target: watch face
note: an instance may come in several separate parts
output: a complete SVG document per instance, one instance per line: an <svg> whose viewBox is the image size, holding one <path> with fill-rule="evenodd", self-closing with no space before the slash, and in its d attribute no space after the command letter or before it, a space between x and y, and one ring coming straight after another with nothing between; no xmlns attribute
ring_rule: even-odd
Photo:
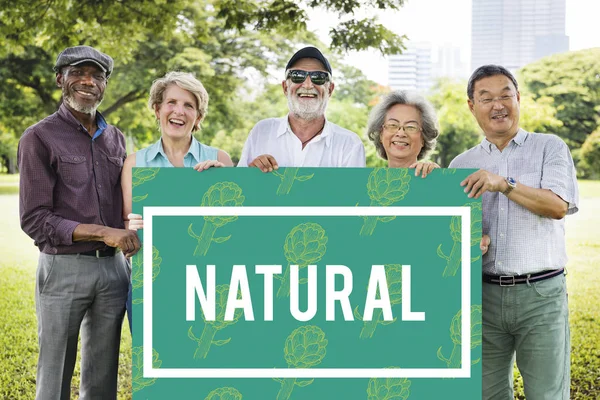
<svg viewBox="0 0 600 400"><path fill-rule="evenodd" d="M516 183L515 179L511 177L509 177L507 178L508 182L512 185L515 185Z"/></svg>

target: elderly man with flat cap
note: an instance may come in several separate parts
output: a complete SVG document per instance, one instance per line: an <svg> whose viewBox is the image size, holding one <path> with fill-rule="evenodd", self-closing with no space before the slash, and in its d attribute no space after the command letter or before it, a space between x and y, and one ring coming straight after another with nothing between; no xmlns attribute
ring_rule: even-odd
<svg viewBox="0 0 600 400"><path fill-rule="evenodd" d="M18 150L18 162L20 173L20 209L21 227L33 240L40 251L35 292L38 327L39 355L37 373L37 400L70 400L71 380L75 364L80 328L82 341L80 399L116 399L120 335L128 289L130 270L125 258L136 253L141 246L135 231L123 229L120 173L126 154L124 135L116 128L108 124L97 109L102 100L108 80L113 68L113 58L89 46L77 46L63 50L55 63L56 83L62 90L63 101L57 112L28 128L20 139Z"/></svg>
<svg viewBox="0 0 600 400"><path fill-rule="evenodd" d="M238 166L258 167L264 172L272 171L280 167L365 167L365 149L359 137L354 133L328 121L325 117L326 106L335 86L332 77L332 70L330 64L323 54L315 47L305 47L294 54L286 66L285 79L282 83L283 91L288 101L289 113L286 117L266 119L257 123L251 131L244 146Z"/></svg>

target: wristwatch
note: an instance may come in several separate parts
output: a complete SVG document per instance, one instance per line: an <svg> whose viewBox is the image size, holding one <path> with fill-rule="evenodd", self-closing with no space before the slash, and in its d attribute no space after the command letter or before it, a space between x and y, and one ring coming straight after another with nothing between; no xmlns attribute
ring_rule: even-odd
<svg viewBox="0 0 600 400"><path fill-rule="evenodd" d="M502 192L503 195L508 196L511 192L512 190L516 188L517 183L515 179L511 177L506 177L505 179L507 183L508 187L507 188L504 192Z"/></svg>

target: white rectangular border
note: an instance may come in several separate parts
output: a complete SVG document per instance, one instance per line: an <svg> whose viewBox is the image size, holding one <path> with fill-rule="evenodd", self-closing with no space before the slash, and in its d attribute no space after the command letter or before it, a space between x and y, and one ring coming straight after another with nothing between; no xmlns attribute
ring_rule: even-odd
<svg viewBox="0 0 600 400"><path fill-rule="evenodd" d="M147 349L153 349L152 334L152 233L154 216L461 216L461 231L461 287L468 290L461 290L462 332L470 332L471 322L470 304L471 300L470 292L471 256L470 250L471 234L470 208L465 206L459 207L400 207L396 206L382 207L329 207L325 206L303 207L285 207L273 206L251 207L143 207L144 228L143 267L144 284L143 289L143 334L143 377L148 378L470 378L471 364L471 335L461 335L461 368L309 368L303 369L279 368L152 368L152 351Z"/></svg>

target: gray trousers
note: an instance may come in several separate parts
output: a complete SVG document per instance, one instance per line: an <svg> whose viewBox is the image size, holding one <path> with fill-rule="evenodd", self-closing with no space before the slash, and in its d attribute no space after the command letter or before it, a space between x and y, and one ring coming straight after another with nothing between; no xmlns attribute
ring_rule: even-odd
<svg viewBox="0 0 600 400"><path fill-rule="evenodd" d="M508 288L483 282L483 342L482 351L483 373L483 400L514 400L513 383L513 366L515 358L523 380L526 400L568 400L570 396L570 338L567 297L565 275L529 284L519 284Z"/></svg>
<svg viewBox="0 0 600 400"><path fill-rule="evenodd" d="M39 357L38 359L36 400L69 400L71 395L71 381L76 359L79 333L81 328L82 347L81 352L81 376L79 398L83 400L116 400L119 350L121 330L127 295L130 272L123 255L120 251L114 257L98 258L92 256L72 255L51 255L40 253L36 283L36 309L38 324Z"/></svg>

